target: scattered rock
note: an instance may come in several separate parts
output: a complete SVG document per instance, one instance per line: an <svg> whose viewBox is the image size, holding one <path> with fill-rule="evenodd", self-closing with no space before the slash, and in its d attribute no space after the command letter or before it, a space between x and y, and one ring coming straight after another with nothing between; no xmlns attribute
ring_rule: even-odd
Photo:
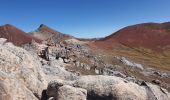
<svg viewBox="0 0 170 100"><path fill-rule="evenodd" d="M143 66L140 64L130 61L124 57L113 57L115 58L119 60L121 60L119 61L123 63L123 64L131 67L134 68L141 70L144 70Z"/></svg>

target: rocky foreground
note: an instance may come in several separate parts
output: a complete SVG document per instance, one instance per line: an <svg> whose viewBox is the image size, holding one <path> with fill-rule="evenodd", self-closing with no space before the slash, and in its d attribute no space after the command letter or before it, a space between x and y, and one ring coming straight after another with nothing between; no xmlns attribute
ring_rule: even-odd
<svg viewBox="0 0 170 100"><path fill-rule="evenodd" d="M38 56L37 52L33 52L29 50L28 51L20 47L15 47L12 43L6 42L6 39L1 38L0 41L0 100L170 100L170 93L165 89L157 85L147 82L143 81L139 82L132 82L125 78L118 77L113 75L112 76L102 75L82 75L75 73L70 72L65 69L66 63L59 57L57 60L56 57L50 56L50 60L48 59L43 59L42 57ZM141 68L141 66L138 67Z"/></svg>

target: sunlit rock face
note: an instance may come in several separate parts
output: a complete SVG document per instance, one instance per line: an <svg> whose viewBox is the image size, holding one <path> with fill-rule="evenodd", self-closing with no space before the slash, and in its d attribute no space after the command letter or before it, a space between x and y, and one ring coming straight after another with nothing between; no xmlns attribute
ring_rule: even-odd
<svg viewBox="0 0 170 100"><path fill-rule="evenodd" d="M41 66L40 62L36 59L29 53L25 50L21 48L15 46L11 43L4 41L6 40L1 38L0 41L0 84L0 96L1 100L22 100L20 99L27 100L34 100L38 98L36 97L40 97L42 90L47 87L46 86L47 83L44 78L44 74L41 68Z"/></svg>

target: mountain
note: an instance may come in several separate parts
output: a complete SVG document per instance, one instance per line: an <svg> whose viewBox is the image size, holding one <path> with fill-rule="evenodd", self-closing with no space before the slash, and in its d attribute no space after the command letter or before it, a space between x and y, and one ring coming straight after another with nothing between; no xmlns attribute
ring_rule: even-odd
<svg viewBox="0 0 170 100"><path fill-rule="evenodd" d="M47 26L43 24L41 24L38 29L32 32L30 32L31 34L32 35L37 38L42 40L46 40L51 37L55 35L63 34L59 32L51 28L50 28Z"/></svg>
<svg viewBox="0 0 170 100"><path fill-rule="evenodd" d="M161 26L157 25L151 28L150 24L145 30L146 23L143 27L142 24L135 25L143 28L138 29L132 28L130 32L123 29L105 38L91 39L78 39L62 33L57 34L56 31L44 25L41 25L34 34L41 39L45 39L40 43L30 42L20 48L8 42L4 38L0 38L0 100L48 100L48 98L56 100L111 100L115 99L122 100L170 100L170 60L170 50L161 54L153 52L147 52L139 47L150 48L154 50L157 46L146 45L149 40L144 44L136 45L128 41L124 42L124 38L128 37L137 42L144 35L135 35L138 34L149 34L156 35L158 30L164 30L166 31L159 33L166 35L168 34L169 23L165 23ZM22 31L10 25L1 26L1 33L14 43L23 42L29 38L34 39L34 38ZM157 30L155 33L147 32L146 30ZM159 46L165 47L169 44L161 45ZM126 34L132 34L133 32L134 37ZM158 39L152 39L155 41L159 40L159 36ZM141 29L146 31L136 31ZM46 40L44 37L49 36ZM109 47L104 49L103 47ZM134 26L129 26L128 28Z"/></svg>
<svg viewBox="0 0 170 100"><path fill-rule="evenodd" d="M156 68L160 70L170 70L170 66L169 68L170 62L170 22L165 22L167 23L145 23L128 26L108 36L95 41L90 43L91 48L96 52L103 53L108 57L104 58L108 60L112 60L113 58L112 54L113 55L126 57L131 59L134 61L139 62L146 66L153 67L151 68Z"/></svg>
<svg viewBox="0 0 170 100"><path fill-rule="evenodd" d="M39 39L48 41L50 43L55 43L59 41L61 41L67 39L73 38L73 36L68 35L57 31L43 24L41 24L38 29L32 32L30 32L31 35Z"/></svg>
<svg viewBox="0 0 170 100"><path fill-rule="evenodd" d="M98 43L99 41L99 44L108 44L108 46L113 46L113 44L118 43L122 44L126 46L133 47L139 47L146 48L154 50L158 50L168 46L169 44L170 46L170 22L165 22L167 23L146 23L134 25L126 27L112 34L111 35L101 39L95 42Z"/></svg>
<svg viewBox="0 0 170 100"><path fill-rule="evenodd" d="M42 41L38 39L34 37L33 37L21 30L12 25L8 24L1 26L0 27L0 38L6 38L7 40L7 41L11 42L15 45L20 46L27 43L32 41L33 40L37 41L35 42L40 42Z"/></svg>

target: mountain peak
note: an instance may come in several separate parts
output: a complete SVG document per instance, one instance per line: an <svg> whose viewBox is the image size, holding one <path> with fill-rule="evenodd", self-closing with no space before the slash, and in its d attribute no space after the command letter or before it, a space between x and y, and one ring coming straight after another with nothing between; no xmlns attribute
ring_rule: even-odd
<svg viewBox="0 0 170 100"><path fill-rule="evenodd" d="M46 27L47 29L47 25L43 24L42 24L38 27L41 28L45 28Z"/></svg>
<svg viewBox="0 0 170 100"><path fill-rule="evenodd" d="M14 26L10 24L6 24L3 26L8 27L14 27Z"/></svg>
<svg viewBox="0 0 170 100"><path fill-rule="evenodd" d="M61 33L51 28L44 24L41 24L38 29L38 30L43 31L50 32L48 33L55 34L59 34Z"/></svg>
<svg viewBox="0 0 170 100"><path fill-rule="evenodd" d="M63 34L51 28L44 24L41 24L38 29L30 33L31 34L33 34L31 35L41 40L46 40L51 37L56 35Z"/></svg>

